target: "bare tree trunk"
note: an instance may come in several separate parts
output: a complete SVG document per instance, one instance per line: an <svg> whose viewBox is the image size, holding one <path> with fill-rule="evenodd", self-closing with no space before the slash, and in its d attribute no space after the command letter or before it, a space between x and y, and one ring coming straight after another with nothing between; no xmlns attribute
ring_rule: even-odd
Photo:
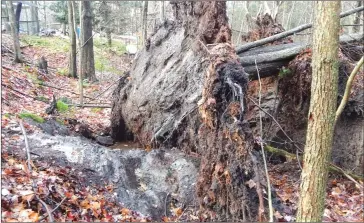
<svg viewBox="0 0 364 223"><path fill-rule="evenodd" d="M80 100L80 105L83 106L83 81L84 75L82 70L83 68L82 64L83 60L83 53L80 53L79 56L79 82ZM83 34L82 27L82 4L80 1L79 8L79 12L80 26L79 43L79 52L82 51L83 42L82 37L82 32ZM75 10L75 7L74 8Z"/></svg>
<svg viewBox="0 0 364 223"><path fill-rule="evenodd" d="M142 25L143 29L142 27L143 43L143 45L145 45L147 37L147 30L148 32L147 27L148 29L147 25L147 21L148 5L148 1L144 1L143 4L143 10Z"/></svg>
<svg viewBox="0 0 364 223"><path fill-rule="evenodd" d="M17 27L16 22L14 11L13 2L11 1L6 1L9 18L10 25L12 33L14 48L14 62L18 63L22 62L22 60L20 48L19 36Z"/></svg>
<svg viewBox="0 0 364 223"><path fill-rule="evenodd" d="M165 18L164 7L164 1L162 1L164 0L160 1L160 19L161 23L163 23Z"/></svg>
<svg viewBox="0 0 364 223"><path fill-rule="evenodd" d="M19 34L20 28L20 18L22 6L22 4L23 3L19 2L18 1L16 9L15 18L17 31Z"/></svg>
<svg viewBox="0 0 364 223"><path fill-rule="evenodd" d="M68 1L68 12L69 32L71 49L69 59L69 76L72 77L76 78L77 76L77 67L76 48L76 37L74 20L73 15L74 15L72 3L71 1Z"/></svg>
<svg viewBox="0 0 364 223"><path fill-rule="evenodd" d="M295 7L296 1L293 1L293 3L290 11L288 17L287 22L285 27L287 30L291 28L290 24L291 22L291 18Z"/></svg>
<svg viewBox="0 0 364 223"><path fill-rule="evenodd" d="M353 32L356 33L360 31L360 21L363 14L363 12L360 12L356 13L356 15L354 21ZM357 1L357 3L356 7L361 7L363 4L363 2L361 1Z"/></svg>
<svg viewBox="0 0 364 223"><path fill-rule="evenodd" d="M110 8L107 3L106 1L102 1L101 4L100 8L100 12L103 18L103 21L104 27L101 28L104 29L105 29L106 36L107 38L108 46L111 47L112 43L111 35L111 31L109 21L109 16L111 12Z"/></svg>
<svg viewBox="0 0 364 223"><path fill-rule="evenodd" d="M39 32L39 25L38 8L36 7L31 7L31 18L33 22L32 23L32 34L38 34ZM36 1L31 2L35 5L38 5Z"/></svg>
<svg viewBox="0 0 364 223"><path fill-rule="evenodd" d="M92 15L91 2L89 1L82 1L81 4L82 5L81 10L82 10L81 15L81 70L82 78L86 78L90 80L88 81L94 82L92 81L97 81L95 73L94 56L93 46L92 27Z"/></svg>
<svg viewBox="0 0 364 223"><path fill-rule="evenodd" d="M339 15L341 2L317 1L315 9L315 18L312 53L312 74L311 95L306 142L301 179L300 192L300 199L298 205L297 222L321 222L324 210L325 196L328 173L328 164L330 161L331 151L333 140L335 113L337 104L338 84L338 70L339 66L338 59L339 39L340 19Z"/></svg>
<svg viewBox="0 0 364 223"><path fill-rule="evenodd" d="M46 10L46 1L43 1L43 6L44 20L44 25L45 23L44 28L47 28L47 18L46 13L47 15Z"/></svg>

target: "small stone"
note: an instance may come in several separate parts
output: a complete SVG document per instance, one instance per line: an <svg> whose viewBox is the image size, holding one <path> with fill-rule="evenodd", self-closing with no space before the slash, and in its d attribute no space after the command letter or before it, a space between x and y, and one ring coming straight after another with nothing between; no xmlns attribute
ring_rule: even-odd
<svg viewBox="0 0 364 223"><path fill-rule="evenodd" d="M97 136L96 139L97 142L102 145L106 146L110 146L114 144L114 143L113 139L109 136Z"/></svg>

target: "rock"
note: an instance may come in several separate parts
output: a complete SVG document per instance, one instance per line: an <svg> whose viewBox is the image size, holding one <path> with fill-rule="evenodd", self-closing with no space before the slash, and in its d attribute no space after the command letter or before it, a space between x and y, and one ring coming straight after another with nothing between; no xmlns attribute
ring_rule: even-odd
<svg viewBox="0 0 364 223"><path fill-rule="evenodd" d="M194 205L197 203L195 193L197 174L199 162L194 158L187 157L180 151L176 149L157 149L150 152L137 148L133 149L110 149L95 143L82 137L68 136L51 136L47 134L39 133L28 135L30 151L40 155L33 159L42 159L51 160L57 165L64 165L71 166L78 172L85 174L86 184L100 184L103 182L114 185L117 198L124 206L145 216L150 216L155 220L160 220L165 213L166 205L169 206L168 202L172 199L176 201L176 206L189 205ZM166 198L168 194L167 205Z"/></svg>
<svg viewBox="0 0 364 223"><path fill-rule="evenodd" d="M97 143L101 144L99 145L110 146L114 144L114 140L109 136L97 136L96 139Z"/></svg>

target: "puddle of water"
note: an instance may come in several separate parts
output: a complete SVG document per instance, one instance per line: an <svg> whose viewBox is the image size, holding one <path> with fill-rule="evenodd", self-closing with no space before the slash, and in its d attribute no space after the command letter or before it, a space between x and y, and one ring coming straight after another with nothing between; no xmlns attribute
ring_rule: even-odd
<svg viewBox="0 0 364 223"><path fill-rule="evenodd" d="M142 146L138 143L130 141L125 141L127 142L117 142L113 145L108 147L108 148L115 149L122 149L126 150L137 149L143 149L143 146Z"/></svg>

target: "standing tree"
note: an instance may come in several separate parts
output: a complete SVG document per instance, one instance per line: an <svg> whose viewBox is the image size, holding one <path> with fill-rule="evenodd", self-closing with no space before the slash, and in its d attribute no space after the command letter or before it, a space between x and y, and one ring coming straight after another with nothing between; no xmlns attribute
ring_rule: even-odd
<svg viewBox="0 0 364 223"><path fill-rule="evenodd" d="M81 4L81 55L80 59L81 63L80 72L83 79L86 78L90 80L88 81L94 82L92 81L97 81L95 73L94 56L93 45L92 22L92 16L91 1L82 1Z"/></svg>
<svg viewBox="0 0 364 223"><path fill-rule="evenodd" d="M76 78L77 76L77 67L76 48L76 36L74 20L73 15L74 14L73 9L73 5L71 1L68 1L68 15L69 31L70 39L71 49L69 57L69 76L72 77Z"/></svg>
<svg viewBox="0 0 364 223"><path fill-rule="evenodd" d="M102 17L103 21L102 31L104 29L106 34L108 45L110 48L112 44L111 34L111 30L109 22L110 18L111 10L109 6L106 1L102 1L100 7L100 13Z"/></svg>
<svg viewBox="0 0 364 223"><path fill-rule="evenodd" d="M62 24L62 33L65 34L66 32L66 24L69 23L68 20L68 7L66 1L55 1L57 2L52 2L49 8L54 12L55 20Z"/></svg>
<svg viewBox="0 0 364 223"><path fill-rule="evenodd" d="M32 23L32 34L38 34L40 30L39 23L38 10L38 6L37 1L32 1L33 6L31 8L31 18L33 22Z"/></svg>
<svg viewBox="0 0 364 223"><path fill-rule="evenodd" d="M22 8L22 4L23 3L19 2L18 1L15 14L15 18L17 31L19 34L20 28L20 17Z"/></svg>
<svg viewBox="0 0 364 223"><path fill-rule="evenodd" d="M148 5L148 1L144 1L143 4L143 8L142 25L142 32L143 46L146 42L147 36L147 27L148 29L147 22Z"/></svg>
<svg viewBox="0 0 364 223"><path fill-rule="evenodd" d="M163 23L165 18L164 2L165 1L160 1L160 6L159 4L160 8L160 19L161 23Z"/></svg>
<svg viewBox="0 0 364 223"><path fill-rule="evenodd" d="M360 25L361 15L363 15L363 12L358 12L355 17L354 20L353 32L356 33L360 31ZM361 7L363 4L363 2L361 1L357 1L356 3L356 7Z"/></svg>
<svg viewBox="0 0 364 223"><path fill-rule="evenodd" d="M13 2L11 1L6 1L9 18L10 24L11 29L12 33L14 48L14 62L18 63L22 62L20 47L19 36L16 20L14 12Z"/></svg>
<svg viewBox="0 0 364 223"><path fill-rule="evenodd" d="M300 194L300 199L298 205L297 222L320 222L323 216L325 192L328 176L328 163L330 160L334 129L335 112L337 104L338 84L338 71L339 65L338 60L339 38L340 20L339 15L341 6L339 1L324 1L322 2L316 1L315 14L316 18L314 24L312 54L312 74L311 95L305 151L303 161L304 163L301 177Z"/></svg>

